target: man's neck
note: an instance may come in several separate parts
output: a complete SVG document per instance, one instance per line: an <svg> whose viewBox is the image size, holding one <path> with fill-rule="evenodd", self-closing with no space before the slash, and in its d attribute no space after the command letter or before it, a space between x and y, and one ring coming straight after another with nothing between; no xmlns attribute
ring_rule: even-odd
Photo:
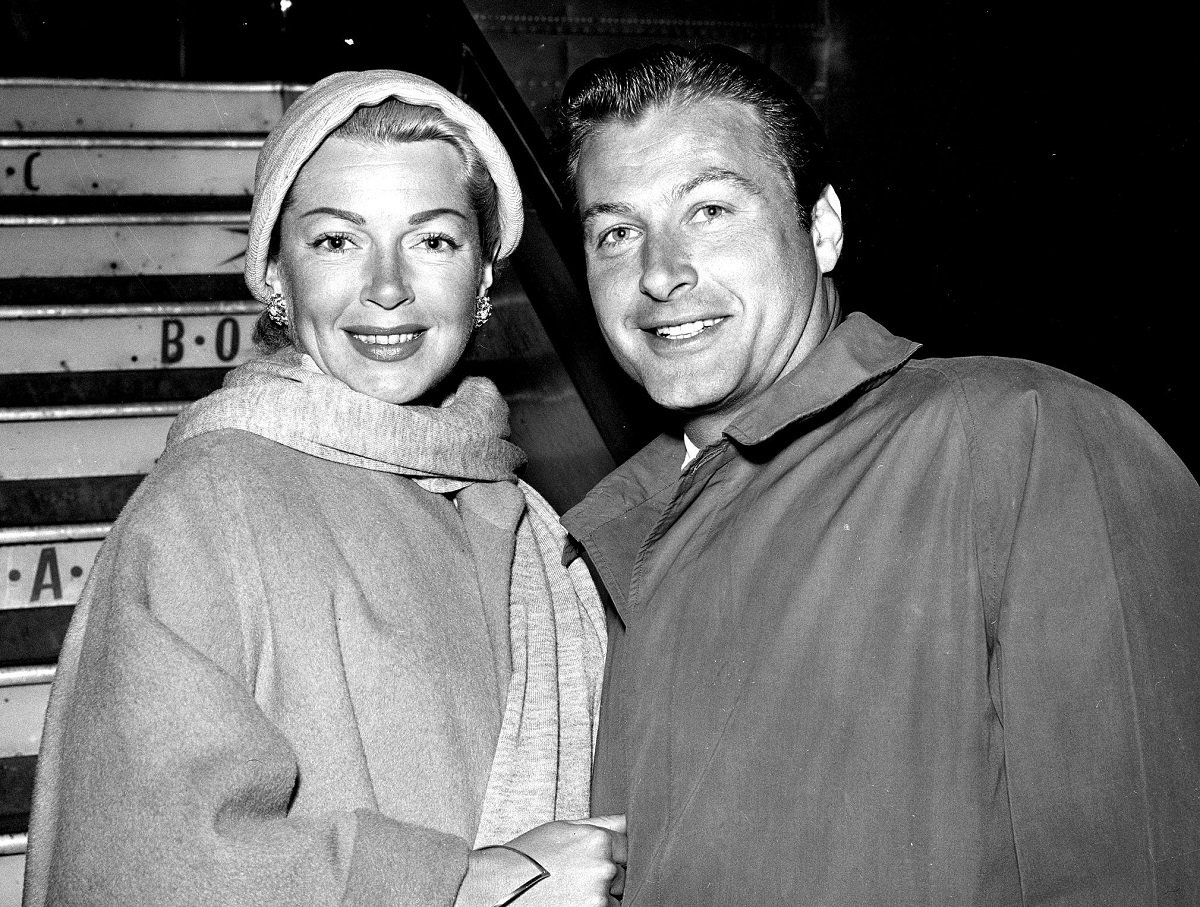
<svg viewBox="0 0 1200 907"><path fill-rule="evenodd" d="M720 439L725 427L733 421L736 413L731 416L724 413L712 413L695 417L685 423L684 431L687 438L699 448L704 448Z"/></svg>
<svg viewBox="0 0 1200 907"><path fill-rule="evenodd" d="M684 421L684 431L687 437L701 449L720 440L726 427L734 422L742 412L752 406L759 396L792 371L825 339L841 319L840 299L833 281L827 276L822 279L822 286L813 307L809 322L786 366L780 372L769 386L731 410L719 409L709 412L695 414Z"/></svg>

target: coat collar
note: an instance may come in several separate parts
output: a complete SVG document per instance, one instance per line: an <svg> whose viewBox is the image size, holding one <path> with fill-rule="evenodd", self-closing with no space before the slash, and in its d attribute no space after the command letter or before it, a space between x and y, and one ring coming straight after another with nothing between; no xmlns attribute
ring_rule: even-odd
<svg viewBox="0 0 1200 907"><path fill-rule="evenodd" d="M781 378L758 399L751 408L742 412L722 433L746 447L764 442L788 426L824 411L860 389L898 369L916 352L920 344L893 335L872 319L862 313L851 313L791 372Z"/></svg>
<svg viewBox="0 0 1200 907"><path fill-rule="evenodd" d="M901 367L919 349L919 344L893 335L865 314L852 313L832 331L796 369L784 376L722 432L741 446L753 446L766 441L789 426L823 412L868 385L882 379ZM683 454L682 437L664 433L595 486L584 499L562 518L571 535L583 544L619 607L623 602L628 576L621 564L632 564L648 531L671 498L679 478Z"/></svg>

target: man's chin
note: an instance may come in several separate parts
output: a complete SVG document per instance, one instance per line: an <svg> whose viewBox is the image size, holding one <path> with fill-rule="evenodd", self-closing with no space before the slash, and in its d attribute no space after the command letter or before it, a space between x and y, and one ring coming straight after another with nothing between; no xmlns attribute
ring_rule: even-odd
<svg viewBox="0 0 1200 907"><path fill-rule="evenodd" d="M635 358L631 356L621 363L628 375L642 387L656 405L684 416L702 413L719 407L736 386L729 373L710 357L697 357L689 362L666 362L654 357Z"/></svg>
<svg viewBox="0 0 1200 907"><path fill-rule="evenodd" d="M673 383L673 385L646 387L650 397L658 406L684 417L703 414L719 407L725 396L714 389L699 387L694 383L685 382L682 386Z"/></svg>

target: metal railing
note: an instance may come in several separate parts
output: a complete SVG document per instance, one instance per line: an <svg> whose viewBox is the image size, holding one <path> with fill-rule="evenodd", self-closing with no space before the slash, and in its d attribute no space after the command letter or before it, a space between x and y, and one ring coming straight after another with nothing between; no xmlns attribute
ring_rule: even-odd
<svg viewBox="0 0 1200 907"><path fill-rule="evenodd" d="M0 667L0 688L34 685L51 683L55 677L57 665L33 665L31 666Z"/></svg>

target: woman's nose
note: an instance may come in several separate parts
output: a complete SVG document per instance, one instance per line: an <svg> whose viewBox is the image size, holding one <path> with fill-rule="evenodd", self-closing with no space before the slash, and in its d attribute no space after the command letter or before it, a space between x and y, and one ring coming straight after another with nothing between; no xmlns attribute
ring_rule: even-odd
<svg viewBox="0 0 1200 907"><path fill-rule="evenodd" d="M694 287L697 281L697 274L683 245L677 237L661 234L647 234L642 247L642 273L639 286L643 294L657 301L668 301Z"/></svg>
<svg viewBox="0 0 1200 907"><path fill-rule="evenodd" d="M390 310L413 300L414 296L409 275L401 253L394 250L383 250L372 256L369 272L359 300Z"/></svg>

